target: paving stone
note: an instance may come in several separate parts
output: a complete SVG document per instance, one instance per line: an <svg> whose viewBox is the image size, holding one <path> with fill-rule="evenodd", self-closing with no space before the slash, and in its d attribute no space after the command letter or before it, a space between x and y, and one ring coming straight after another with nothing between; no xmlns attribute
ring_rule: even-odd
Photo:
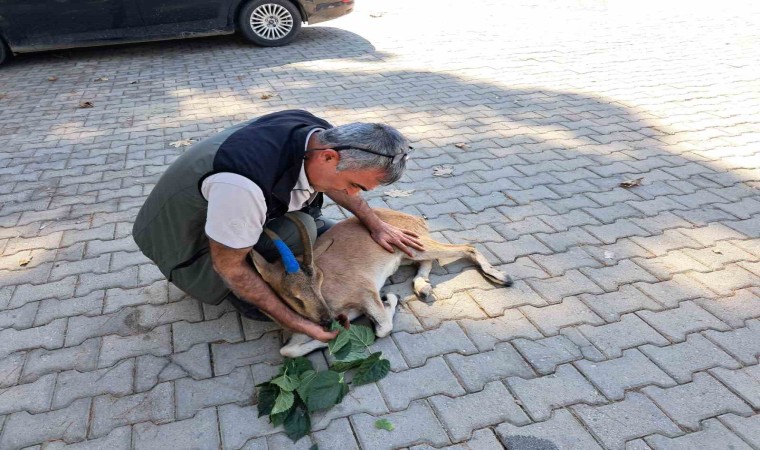
<svg viewBox="0 0 760 450"><path fill-rule="evenodd" d="M411 404L407 410L380 416L372 416L365 414L361 414L351 417L355 432L361 447L375 449L390 449L404 447L420 443L427 443L439 447L450 443L443 428L426 402L418 401ZM394 424L395 428L391 434L374 426L375 421L385 419Z"/></svg>
<svg viewBox="0 0 760 450"><path fill-rule="evenodd" d="M95 291L85 296L72 298L63 300L55 299L48 299L41 301L36 317L34 320L37 326L45 325L56 319L81 315L92 316L101 314L103 306L104 291Z"/></svg>
<svg viewBox="0 0 760 450"><path fill-rule="evenodd" d="M318 448L326 450L360 450L355 438L348 419L343 418L341 419L333 420L328 427L321 431L311 434Z"/></svg>
<svg viewBox="0 0 760 450"><path fill-rule="evenodd" d="M649 343L660 346L669 344L668 340L656 331L640 318L634 314L626 314L622 316L620 321L615 323L594 327L587 325L582 325L577 329L605 355L609 358L616 358L622 356L622 350L635 347L644 344Z"/></svg>
<svg viewBox="0 0 760 450"><path fill-rule="evenodd" d="M217 424L217 414L215 408L209 408L198 412L193 418L174 422L162 425L155 425L149 422L134 425L134 448L149 449L183 448L204 449L218 449L220 444L219 430Z"/></svg>
<svg viewBox="0 0 760 450"><path fill-rule="evenodd" d="M606 207L587 207L582 210L603 223L607 224L611 224L620 219L629 218L634 218L643 215L643 213L629 205L625 203L621 203Z"/></svg>
<svg viewBox="0 0 760 450"><path fill-rule="evenodd" d="M758 285L757 276L741 267L734 264L728 264L724 269L705 273L695 272L689 272L689 277L704 285L721 296L733 295L734 291L744 288L752 287Z"/></svg>
<svg viewBox="0 0 760 450"><path fill-rule="evenodd" d="M353 416L360 413L365 413L375 415L385 414L388 413L388 408L381 394L377 384L373 383L356 387L352 387L349 395L346 396L340 404L336 405L328 410L318 411L312 414L312 430L321 430L327 428L330 423L337 419Z"/></svg>
<svg viewBox="0 0 760 450"><path fill-rule="evenodd" d="M395 333L393 337L404 356L410 367L417 367L425 364L428 358L453 352L461 353L465 355L478 352L475 347L456 322L444 322L439 328L421 333L411 334L403 332Z"/></svg>
<svg viewBox="0 0 760 450"><path fill-rule="evenodd" d="M4 358L0 359L0 389L16 385L19 381L26 356L26 353L22 352L16 352ZM22 380L22 382L27 382L36 381L37 377L31 378L33 379Z"/></svg>
<svg viewBox="0 0 760 450"><path fill-rule="evenodd" d="M756 448L760 446L760 413L749 417L742 417L731 414L726 415L720 416L720 420L739 436Z"/></svg>
<svg viewBox="0 0 760 450"><path fill-rule="evenodd" d="M197 411L210 406L214 406L233 402L242 404L252 401L254 394L254 385L252 375L248 367L235 369L230 375L220 376L205 380L194 380L187 378L176 381L175 386L175 391L177 406L176 418L183 419L192 417Z"/></svg>
<svg viewBox="0 0 760 450"><path fill-rule="evenodd" d="M713 329L723 331L730 329L727 325L716 318L701 308L695 303L691 301L686 301L681 303L678 308L659 312L643 311L638 313L639 316L663 335L674 342L683 342L687 334L708 329Z"/></svg>
<svg viewBox="0 0 760 450"><path fill-rule="evenodd" d="M752 413L752 409L740 398L735 395L714 378L704 372L695 374L691 383L664 389L651 386L641 390L649 397L674 421L681 426L689 430L698 430L700 421L704 419L731 412L747 415Z"/></svg>
<svg viewBox="0 0 760 450"><path fill-rule="evenodd" d="M547 255L553 252L547 247L531 235L524 235L512 241L492 243L494 242L485 243L486 248L499 258L502 263L513 263L518 257L539 254Z"/></svg>
<svg viewBox="0 0 760 450"><path fill-rule="evenodd" d="M533 378L535 374L530 367L509 343L500 343L495 346L494 350L482 352L467 356L459 354L448 354L445 358L451 369L468 392L480 391L488 382L514 376L525 378Z"/></svg>
<svg viewBox="0 0 760 450"><path fill-rule="evenodd" d="M490 317L494 317L501 316L505 310L518 306L528 305L539 306L544 306L548 303L542 298L529 286L524 281L518 280L511 287L499 288L485 291L481 290L473 290L469 292L470 295L486 313Z"/></svg>
<svg viewBox="0 0 760 450"><path fill-rule="evenodd" d="M583 357L581 350L578 346L567 337L563 335L559 335L537 340L517 339L512 342L518 350L535 369L539 374L546 375L554 372L556 367L559 365L579 359ZM526 378L530 376L517 375Z"/></svg>
<svg viewBox="0 0 760 450"><path fill-rule="evenodd" d="M118 272L99 274L84 273L79 276L79 281L76 287L75 295L80 296L86 295L93 291L110 288L135 288L138 284L138 271L137 267L131 267Z"/></svg>
<svg viewBox="0 0 760 450"><path fill-rule="evenodd" d="M151 304L155 305L168 303L168 288L165 280L143 287L138 287L134 289L120 289L122 288L109 289L106 291L105 302L103 306L103 313L105 314L117 311L123 307L136 305Z"/></svg>
<svg viewBox="0 0 760 450"><path fill-rule="evenodd" d="M697 250L689 249L684 249L683 252L713 270L721 269L727 264L735 262L746 261L752 261L756 259L753 255L732 244L731 241L720 241L711 247Z"/></svg>
<svg viewBox="0 0 760 450"><path fill-rule="evenodd" d="M662 234L648 237L634 237L630 238L633 242L642 247L656 256L664 255L671 251L686 248L698 249L704 247L704 245L695 240L688 237L681 233L682 229L675 229L673 230L665 230Z"/></svg>
<svg viewBox="0 0 760 450"><path fill-rule="evenodd" d="M28 353L21 378L22 382L29 382L34 381L41 376L48 373L59 372L72 369L80 372L84 372L94 370L97 366L97 361L100 345L99 339L91 339L78 346L74 347L63 348L58 350L35 349ZM22 365L20 362L17 368L20 374Z"/></svg>
<svg viewBox="0 0 760 450"><path fill-rule="evenodd" d="M652 448L642 439L637 439L630 441L626 442L625 446L625 450L652 450Z"/></svg>
<svg viewBox="0 0 760 450"><path fill-rule="evenodd" d="M739 364L722 350L699 333L687 335L686 342L663 347L656 347L649 345L641 346L640 350L659 366L680 383L691 382L693 373L714 367L738 368Z"/></svg>
<svg viewBox="0 0 760 450"><path fill-rule="evenodd" d="M566 231L551 234L537 233L536 236L539 240L545 244L552 250L556 252L565 252L568 248L583 245L595 245L600 243L599 240L581 228L571 228Z"/></svg>
<svg viewBox="0 0 760 450"><path fill-rule="evenodd" d="M590 430L596 435L606 448L624 448L626 441L656 433L673 436L681 433L680 429L650 400L640 393L630 393L624 401L606 405L594 407L583 405L573 407L573 409Z"/></svg>
<svg viewBox="0 0 760 450"><path fill-rule="evenodd" d="M654 384L663 387L669 387L676 384L670 377L637 350L633 349L623 352L623 357L601 362L579 361L575 364L578 368L606 397L612 400L623 400L625 396L625 391L647 385Z"/></svg>
<svg viewBox="0 0 760 450"><path fill-rule="evenodd" d="M278 332L272 332L255 341L249 341L231 344L227 343L217 343L211 344L211 351L213 355L214 365L214 372L218 375L223 375L231 373L235 368L246 366L261 362L278 363L282 361L279 351L282 346Z"/></svg>
<svg viewBox="0 0 760 450"><path fill-rule="evenodd" d="M468 293L462 292L442 300L440 299L432 303L428 303L417 300L407 302L407 306L412 310L423 326L427 329L437 328L445 321L460 319L478 319L485 318L486 315Z"/></svg>
<svg viewBox="0 0 760 450"><path fill-rule="evenodd" d="M14 292L8 308L16 308L22 306L27 303L34 302L50 298L64 299L73 296L75 290L77 277L68 277L56 282L43 284L22 284L18 286Z"/></svg>
<svg viewBox="0 0 760 450"><path fill-rule="evenodd" d="M176 353L169 355L169 359L176 365L189 375L195 379L204 379L212 376L211 360L210 350L208 345L198 344L186 352Z"/></svg>
<svg viewBox="0 0 760 450"><path fill-rule="evenodd" d="M90 407L90 399L82 399L63 409L37 414L30 414L26 412L19 412L9 415L4 426L2 437L0 441L0 447L4 449L20 449L35 444L60 439L68 443L80 441L84 439L87 432L87 425Z"/></svg>
<svg viewBox="0 0 760 450"><path fill-rule="evenodd" d="M621 219L611 224L594 226L585 226L584 229L605 244L611 244L622 238L628 238L632 236L636 236L645 237L650 235L650 232L636 225L633 221L626 219Z"/></svg>
<svg viewBox="0 0 760 450"><path fill-rule="evenodd" d="M678 437L670 438L658 435L650 436L646 438L646 442L655 450L689 450L697 448L723 448L739 450L749 450L752 448L744 442L716 419L709 419L702 423L703 430Z"/></svg>
<svg viewBox="0 0 760 450"><path fill-rule="evenodd" d="M631 261L625 260L614 266L610 266L597 269L591 268L584 268L580 270L593 281L600 286L607 292L614 292L622 285L637 282L655 282L659 281L658 279Z"/></svg>
<svg viewBox="0 0 760 450"><path fill-rule="evenodd" d="M511 241L516 240L522 236L539 232L552 233L554 230L550 225L536 217L527 217L522 220L510 222L502 215L499 220L491 224L491 227L500 234L503 238ZM557 218L560 216L545 216L550 223L549 218ZM496 240L501 242L501 239Z"/></svg>
<svg viewBox="0 0 760 450"><path fill-rule="evenodd" d="M601 293L604 291L584 275L576 270L571 270L559 277L555 277L545 280L527 280L529 285L546 299L550 303L559 303L563 298L584 293Z"/></svg>
<svg viewBox="0 0 760 450"><path fill-rule="evenodd" d="M594 388L573 366L568 364L559 366L554 374L528 380L514 377L508 378L507 382L511 389L521 402L524 408L534 421L543 421L550 418L552 409L583 402L589 404L599 404L605 402L604 398Z"/></svg>
<svg viewBox="0 0 760 450"><path fill-rule="evenodd" d="M754 364L760 354L760 321L756 320L751 320L746 322L746 327L725 332L719 332L711 330L702 333L713 342L717 344L727 352L744 364Z"/></svg>
<svg viewBox="0 0 760 450"><path fill-rule="evenodd" d="M592 450L601 449L594 439L582 425L576 420L570 412L564 409L555 410L550 420L523 426L517 426L507 423L500 424L495 431L507 449L523 449L570 450L577 449Z"/></svg>
<svg viewBox="0 0 760 450"><path fill-rule="evenodd" d="M556 253L548 256L534 255L531 258L547 271L550 275L555 276L563 275L567 271L573 269L578 269L584 267L601 267L600 263L582 249L577 247L574 247L563 253Z"/></svg>
<svg viewBox="0 0 760 450"><path fill-rule="evenodd" d="M229 404L218 407L219 428L221 433L222 447L225 449L238 449L244 446L249 439L265 436L278 432L281 428L274 428L269 422L268 416L258 417L258 411L256 406L246 406L242 407L234 404Z"/></svg>
<svg viewBox="0 0 760 450"><path fill-rule="evenodd" d="M500 450L505 447L500 443L492 430L488 428L474 431L471 439L462 443L444 447L440 449L451 450ZM410 447L410 450L432 450L436 448L426 444Z"/></svg>
<svg viewBox="0 0 760 450"><path fill-rule="evenodd" d="M312 440L311 436L305 436L295 443L294 444L288 436L284 433L277 433L266 437L266 442L267 448L278 449L284 449L286 448L294 450L310 450L313 446ZM249 448L247 444L244 448Z"/></svg>
<svg viewBox="0 0 760 450"><path fill-rule="evenodd" d="M170 326L167 325L156 328L151 332L133 336L121 337L117 335L112 335L106 336L102 339L102 343L98 366L102 368L111 366L118 361L123 359L147 354L151 354L157 356L164 356L172 353L171 340L171 331Z"/></svg>
<svg viewBox="0 0 760 450"><path fill-rule="evenodd" d="M58 409L67 406L74 400L105 394L112 394L116 396L122 396L132 393L133 375L135 367L134 360L127 360L113 367L87 372L67 371L59 373L54 396L52 400L52 409Z"/></svg>
<svg viewBox="0 0 760 450"><path fill-rule="evenodd" d="M660 280L668 280L677 274L695 271L700 272L706 272L710 270L707 266L692 258L685 253L689 249L671 251L666 254L651 258L634 258L633 261Z"/></svg>
<svg viewBox="0 0 760 450"><path fill-rule="evenodd" d="M185 351L199 343L220 341L224 341L232 343L241 341L243 338L240 324L237 313L227 313L222 318L215 320L195 323L181 322L174 323L172 327L174 346L175 351Z"/></svg>
<svg viewBox="0 0 760 450"><path fill-rule="evenodd" d="M51 374L39 378L37 381L31 383L16 385L0 391L0 413L2 415L19 411L26 411L32 413L40 413L49 410L56 378L56 374Z"/></svg>
<svg viewBox="0 0 760 450"><path fill-rule="evenodd" d="M70 261L65 263L59 262L55 264L50 272L50 281L59 281L63 282L67 277L75 279L77 278L70 275L91 274L104 274L108 273L110 262L110 253L93 258Z"/></svg>
<svg viewBox="0 0 760 450"><path fill-rule="evenodd" d="M139 356L135 359L136 363L135 378L134 383L136 393L143 392L153 389L159 382L159 377L163 370L171 364L168 358L148 355Z"/></svg>
<svg viewBox="0 0 760 450"><path fill-rule="evenodd" d="M478 270L470 269L454 275L436 276L434 275L430 277L431 282L434 287L434 293L439 301L451 298L456 293L473 289L489 290L494 289L494 285L482 276Z"/></svg>
<svg viewBox="0 0 760 450"><path fill-rule="evenodd" d="M663 309L662 306L645 295L640 291L629 285L623 285L618 291L597 295L584 294L579 297L588 307L607 322L613 322L619 320L621 315L632 312L645 309L658 311Z"/></svg>
<svg viewBox="0 0 760 450"><path fill-rule="evenodd" d="M543 337L536 327L520 312L516 310L506 310L503 316L490 319L478 320L461 320L460 324L467 335L480 351L484 351L493 350L495 343L506 341L518 337L522 337L530 339L539 338Z"/></svg>
<svg viewBox="0 0 760 450"><path fill-rule="evenodd" d="M174 420L174 399L172 383L162 383L148 392L118 397L107 395L96 397L92 402L93 414L88 437L95 438L107 435L115 428L125 425L148 421L159 424Z"/></svg>
<svg viewBox="0 0 760 450"><path fill-rule="evenodd" d="M635 283L634 286L659 303L669 308L675 308L684 300L700 298L713 298L715 295L705 287L691 281L691 279L682 275L677 275L671 280L654 283Z"/></svg>
<svg viewBox="0 0 760 450"><path fill-rule="evenodd" d="M33 323L40 303L28 303L21 307L15 309L11 309L0 311L0 328L12 328L18 330L25 329L31 327Z"/></svg>
<svg viewBox="0 0 760 450"><path fill-rule="evenodd" d="M605 322L595 314L584 304L574 297L564 299L561 303L554 305L546 306L538 308L530 306L520 307L520 311L546 336L556 335L561 328L584 323L599 325Z"/></svg>
<svg viewBox="0 0 760 450"><path fill-rule="evenodd" d="M92 439L73 444L66 444L60 441L47 442L45 445L45 450L98 450L102 449L117 450L131 450L132 434L131 426L114 429L111 433L104 437L97 439Z"/></svg>
<svg viewBox="0 0 760 450"><path fill-rule="evenodd" d="M385 378L379 381L378 385L391 411L398 411L406 408L411 401L436 394L461 395L465 393L464 389L460 386L455 377L442 358L438 357L428 360L424 366L401 372L391 373ZM426 379L428 381L420 386L419 379Z"/></svg>
<svg viewBox="0 0 760 450"><path fill-rule="evenodd" d="M736 370L730 370L723 368L716 368L709 371L712 375L740 396L756 410L760 409L760 365L756 365Z"/></svg>
<svg viewBox="0 0 760 450"><path fill-rule="evenodd" d="M491 425L507 422L519 425L525 425L531 422L500 381L488 383L482 391L455 398L451 398L444 396L433 396L429 400L452 440L458 442L469 439L473 430Z"/></svg>
<svg viewBox="0 0 760 450"><path fill-rule="evenodd" d="M18 331L14 329L7 329L0 331L0 357L4 357L16 351L29 349L42 348L50 350L62 347L66 325L66 319L58 319L47 325Z"/></svg>
<svg viewBox="0 0 760 450"><path fill-rule="evenodd" d="M682 228L689 228L693 225L676 214L666 211L654 216L643 218L635 218L629 219L636 225L648 231L652 234L662 234L662 232L669 229Z"/></svg>

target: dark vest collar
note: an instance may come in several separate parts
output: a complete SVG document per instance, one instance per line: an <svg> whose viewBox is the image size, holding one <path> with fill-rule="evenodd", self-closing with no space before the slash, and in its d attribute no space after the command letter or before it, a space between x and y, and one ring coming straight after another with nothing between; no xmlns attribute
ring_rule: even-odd
<svg viewBox="0 0 760 450"><path fill-rule="evenodd" d="M290 166L279 179L275 183L272 190L272 195L281 203L285 205L286 210L290 202L291 192L299 177L303 163L307 141L310 132L316 128L323 128L318 126L309 126L293 130L292 137L289 141L293 147L290 150L291 157Z"/></svg>

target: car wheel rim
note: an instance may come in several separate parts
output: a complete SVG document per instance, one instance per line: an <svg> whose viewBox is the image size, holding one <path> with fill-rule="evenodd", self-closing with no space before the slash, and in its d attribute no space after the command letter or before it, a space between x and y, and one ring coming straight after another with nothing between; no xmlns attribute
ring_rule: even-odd
<svg viewBox="0 0 760 450"><path fill-rule="evenodd" d="M251 13L250 20L250 25L253 32L260 37L267 40L277 40L283 38L292 30L294 22L293 17L289 11L283 6L276 4L268 3L258 7Z"/></svg>

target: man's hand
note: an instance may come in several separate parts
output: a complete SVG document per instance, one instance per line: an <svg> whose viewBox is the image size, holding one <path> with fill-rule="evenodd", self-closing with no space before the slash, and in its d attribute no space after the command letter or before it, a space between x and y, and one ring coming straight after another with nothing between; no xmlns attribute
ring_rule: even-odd
<svg viewBox="0 0 760 450"><path fill-rule="evenodd" d="M414 256L412 249L420 251L424 251L424 247L417 234L408 230L398 228L381 220L379 220L370 231L372 238L382 247L386 250L392 253L395 251L394 246L396 247L411 257Z"/></svg>
<svg viewBox="0 0 760 450"><path fill-rule="evenodd" d="M335 338L339 332L339 330L332 331L328 331L324 330L321 326L315 323L306 320L305 322L299 331L315 339L326 343Z"/></svg>

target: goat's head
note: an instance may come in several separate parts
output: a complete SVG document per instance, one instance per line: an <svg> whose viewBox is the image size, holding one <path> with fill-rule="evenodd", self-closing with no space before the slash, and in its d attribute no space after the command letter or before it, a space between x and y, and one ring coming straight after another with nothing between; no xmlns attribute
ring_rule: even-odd
<svg viewBox="0 0 760 450"><path fill-rule="evenodd" d="M292 310L314 322L326 326L330 324L335 317L321 292L323 273L313 263L313 247L304 224L297 218L289 217L297 227L303 243L304 251L302 262L298 262L292 252L276 234L270 230L265 229L265 233L272 239L281 256L281 260L270 264L265 258L254 250L251 251L251 257L257 270L262 277Z"/></svg>

